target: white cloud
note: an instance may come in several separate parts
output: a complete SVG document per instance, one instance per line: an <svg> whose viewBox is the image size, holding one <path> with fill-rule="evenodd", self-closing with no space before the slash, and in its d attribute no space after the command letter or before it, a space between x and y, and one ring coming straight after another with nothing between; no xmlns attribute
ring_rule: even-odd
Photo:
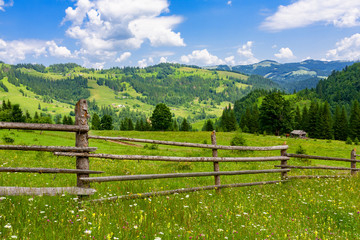
<svg viewBox="0 0 360 240"><path fill-rule="evenodd" d="M232 56L227 57L225 58L225 62L230 65L235 65L235 59L234 58L236 57Z"/></svg>
<svg viewBox="0 0 360 240"><path fill-rule="evenodd" d="M73 57L70 50L63 46L59 46L53 41L50 41L46 42L47 47L49 52L51 56L65 58L71 58Z"/></svg>
<svg viewBox="0 0 360 240"><path fill-rule="evenodd" d="M42 56L47 57L49 53L50 56L66 58L71 58L73 57L70 51L65 47L59 46L53 41L32 40L32 39L27 40L23 40L5 41L2 39L0 39L0 60L11 63L12 64L21 61L25 60L27 56L35 57L36 58Z"/></svg>
<svg viewBox="0 0 360 240"><path fill-rule="evenodd" d="M290 48L281 48L279 51L279 53L274 54L275 57L281 59L292 59L296 58Z"/></svg>
<svg viewBox="0 0 360 240"><path fill-rule="evenodd" d="M131 53L129 52L124 52L120 57L115 60L115 62L122 62L129 58L131 55Z"/></svg>
<svg viewBox="0 0 360 240"><path fill-rule="evenodd" d="M167 57L161 57L159 63L167 63L168 61L167 62Z"/></svg>
<svg viewBox="0 0 360 240"><path fill-rule="evenodd" d="M276 13L266 18L261 27L267 30L274 31L278 31L286 29L297 28L307 26L314 23L319 23L332 24L338 27L352 27L360 25L360 1L356 0L298 0L291 4L286 6L280 5Z"/></svg>
<svg viewBox="0 0 360 240"><path fill-rule="evenodd" d="M230 0L227 2L227 5L231 6L232 5L232 1Z"/></svg>
<svg viewBox="0 0 360 240"><path fill-rule="evenodd" d="M162 15L169 12L169 4L167 0L124 0L120 1L116 0L77 0L74 8L70 7L65 11L66 15L63 20L63 23L68 21L72 23L66 32L68 36L77 40L82 48L78 51L91 61L109 61L121 51L140 48L144 42L148 42L152 46L185 46L184 41L179 32L175 32L174 28L184 20L181 16Z"/></svg>
<svg viewBox="0 0 360 240"><path fill-rule="evenodd" d="M355 60L355 61L360 59L360 34L358 33L356 34L355 34L350 37L345 38L336 43L336 48L332 49L327 52L326 56L328 59L337 60Z"/></svg>
<svg viewBox="0 0 360 240"><path fill-rule="evenodd" d="M215 65L224 64L225 62L217 57L218 56L212 55L210 54L207 49L202 49L204 50L196 50L191 53L192 54L187 55L183 55L180 60L185 63L188 64L207 65Z"/></svg>
<svg viewBox="0 0 360 240"><path fill-rule="evenodd" d="M138 61L138 65L140 68L144 68L148 66L147 59L143 59Z"/></svg>
<svg viewBox="0 0 360 240"><path fill-rule="evenodd" d="M254 57L254 55L252 51L253 41L248 41L248 42L238 49L237 52L240 56L241 57L246 59L244 60L243 60L239 63L242 64L252 64L260 61L258 59Z"/></svg>
<svg viewBox="0 0 360 240"><path fill-rule="evenodd" d="M13 2L12 0L5 2L5 0L0 0L0 11L5 11L5 7L9 7L13 6Z"/></svg>

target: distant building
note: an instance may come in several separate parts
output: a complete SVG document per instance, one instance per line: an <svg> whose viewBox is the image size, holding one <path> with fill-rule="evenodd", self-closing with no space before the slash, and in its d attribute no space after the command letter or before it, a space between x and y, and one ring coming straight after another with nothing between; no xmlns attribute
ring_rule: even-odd
<svg viewBox="0 0 360 240"><path fill-rule="evenodd" d="M297 138L306 138L307 133L305 131L301 130L294 130L290 133L290 137Z"/></svg>

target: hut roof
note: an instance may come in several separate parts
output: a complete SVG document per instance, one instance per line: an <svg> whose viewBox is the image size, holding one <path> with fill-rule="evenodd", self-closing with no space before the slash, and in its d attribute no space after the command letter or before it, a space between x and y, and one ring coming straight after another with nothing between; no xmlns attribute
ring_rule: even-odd
<svg viewBox="0 0 360 240"><path fill-rule="evenodd" d="M307 133L305 131L301 130L294 130L290 133L296 135L306 135Z"/></svg>

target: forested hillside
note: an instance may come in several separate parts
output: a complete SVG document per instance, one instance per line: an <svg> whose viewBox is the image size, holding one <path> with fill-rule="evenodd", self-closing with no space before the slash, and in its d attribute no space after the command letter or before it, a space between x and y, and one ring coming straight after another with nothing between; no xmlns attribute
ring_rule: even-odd
<svg viewBox="0 0 360 240"><path fill-rule="evenodd" d="M45 114L50 114L53 118L59 113L59 108L66 105L66 109L61 114L69 114L77 100L81 98L89 99L90 109L101 117L105 115L111 115L115 123L115 128L119 129L125 120L131 119L134 123L138 121L145 121L150 115L156 105L163 102L168 105L180 125L185 117L191 123L201 120L220 117L223 109L230 103L245 95L254 89L272 89L280 87L270 80L258 75L246 75L238 73L224 71L206 70L198 67L164 63L144 68L133 67L102 69L87 69L73 63L56 64L46 67L40 64L24 64L10 65L0 62L0 89L3 93L1 100L9 99L15 103L21 104L23 109L32 112L39 111ZM32 102L32 105L25 104Z"/></svg>
<svg viewBox="0 0 360 240"><path fill-rule="evenodd" d="M340 71L333 71L331 75L326 79L320 81L317 85L315 89L306 89L294 94L290 95L276 91L257 90L253 91L246 96L236 101L234 105L234 112L240 127L243 131L252 133L265 131L275 134L284 134L296 129L306 131L309 137L324 139L332 139L354 141L358 142L360 137L360 109L359 105L360 95L360 63L356 63Z"/></svg>

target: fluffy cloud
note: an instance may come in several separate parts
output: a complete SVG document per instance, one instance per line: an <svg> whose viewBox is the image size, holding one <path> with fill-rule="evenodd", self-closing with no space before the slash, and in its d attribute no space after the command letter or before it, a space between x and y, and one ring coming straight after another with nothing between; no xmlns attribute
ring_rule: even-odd
<svg viewBox="0 0 360 240"><path fill-rule="evenodd" d="M326 56L328 59L337 60L354 60L356 61L360 59L360 34L358 33L351 36L352 37L345 38L336 43L336 48L332 49L327 52Z"/></svg>
<svg viewBox="0 0 360 240"><path fill-rule="evenodd" d="M11 63L11 64L15 63L19 61L23 61L29 55L33 57L46 56L50 55L50 56L66 58L71 58L73 57L70 51L65 47L59 46L53 41L28 40L24 40L20 41L16 40L7 42L1 39L0 40L0 60Z"/></svg>
<svg viewBox="0 0 360 240"><path fill-rule="evenodd" d="M230 65L235 65L235 59L234 58L236 57L232 56L227 57L225 58L225 62Z"/></svg>
<svg viewBox="0 0 360 240"><path fill-rule="evenodd" d="M267 17L260 27L272 31L278 31L287 29L303 27L317 22L328 24L332 24L338 27L351 27L360 25L360 1L350 0L298 0L287 6L280 5L277 11L274 15Z"/></svg>
<svg viewBox="0 0 360 240"><path fill-rule="evenodd" d="M6 7L13 6L13 2L12 0L5 2L5 0L0 0L0 11L5 11L4 7L5 8Z"/></svg>
<svg viewBox="0 0 360 240"><path fill-rule="evenodd" d="M279 51L279 53L274 54L275 57L281 59L292 59L296 58L290 48L281 48Z"/></svg>
<svg viewBox="0 0 360 240"><path fill-rule="evenodd" d="M131 53L129 52L124 52L120 57L115 60L117 62L122 62L129 58L131 55Z"/></svg>
<svg viewBox="0 0 360 240"><path fill-rule="evenodd" d="M147 59L144 58L144 59L138 61L138 65L140 68L144 68L148 66L149 64L153 64L154 62L153 58L151 57L150 57Z"/></svg>
<svg viewBox="0 0 360 240"><path fill-rule="evenodd" d="M225 62L217 57L217 56L212 55L206 50L208 49L205 49L201 50L196 50L191 53L192 54L187 55L183 55L180 60L183 62L187 64L192 63L190 64L207 65L213 65L224 64Z"/></svg>
<svg viewBox="0 0 360 240"><path fill-rule="evenodd" d="M255 63L259 61L258 59L254 57L254 55L252 51L253 41L248 41L248 42L238 49L237 52L240 56L241 57L246 59L244 60L243 60L239 63L242 64L251 64Z"/></svg>
<svg viewBox="0 0 360 240"><path fill-rule="evenodd" d="M168 62L167 57L161 57L159 63L167 63Z"/></svg>
<svg viewBox="0 0 360 240"><path fill-rule="evenodd" d="M174 32L173 29L183 21L182 17L176 16L164 16L161 14L169 12L169 4L167 0L124 0L120 1L116 0L77 0L74 8L70 7L66 9L66 15L62 22L72 22L66 32L68 36L79 41L81 48L80 53L91 61L107 61L117 55L119 51L140 48L145 41L149 42L153 46L185 46L184 40L181 37L179 32Z"/></svg>

